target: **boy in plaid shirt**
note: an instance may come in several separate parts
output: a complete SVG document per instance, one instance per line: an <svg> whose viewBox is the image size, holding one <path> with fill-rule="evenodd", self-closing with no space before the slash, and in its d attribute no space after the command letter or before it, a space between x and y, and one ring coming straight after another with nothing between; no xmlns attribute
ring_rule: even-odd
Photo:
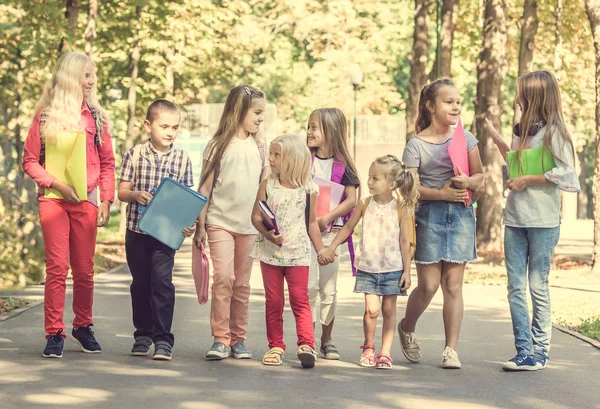
<svg viewBox="0 0 600 409"><path fill-rule="evenodd" d="M130 355L146 357L153 342L155 346L153 360L171 360L174 337L171 331L175 299L175 290L172 280L175 251L152 237L141 232L138 226L141 216L138 206L148 204L152 197L151 190L159 186L163 178L170 177L187 186L193 186L192 165L186 152L172 147L177 135L180 118L180 111L176 105L166 100L156 100L149 106L144 124L145 130L150 133L150 139L147 143L134 147L124 154L118 191L119 200L129 203L127 207L126 258L132 277L130 291L132 299L134 332L135 341ZM195 226L183 229L184 236L189 237L195 232Z"/></svg>

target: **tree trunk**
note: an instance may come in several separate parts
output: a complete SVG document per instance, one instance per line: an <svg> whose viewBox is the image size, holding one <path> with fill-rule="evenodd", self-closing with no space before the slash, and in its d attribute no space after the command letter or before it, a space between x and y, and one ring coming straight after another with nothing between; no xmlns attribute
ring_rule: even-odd
<svg viewBox="0 0 600 409"><path fill-rule="evenodd" d="M596 68L595 78L596 96L596 107L595 111L596 127L596 135L595 140L596 144L595 151L595 162L593 182L593 203L594 225L594 236L592 258L593 262L592 269L595 273L600 273L600 0L585 0L586 12L591 26L594 44Z"/></svg>
<svg viewBox="0 0 600 409"><path fill-rule="evenodd" d="M521 20L521 34L519 54L519 58L518 75L519 77L531 71L534 51L534 46L535 36L538 29L537 6L538 8L537 0L525 0L524 5L523 14ZM514 109L513 124L519 121L521 116L521 112L515 100L513 107Z"/></svg>
<svg viewBox="0 0 600 409"><path fill-rule="evenodd" d="M85 52L87 56L91 57L92 53L93 43L97 37L96 26L96 19L98 11L98 0L89 0L88 17L86 28L84 32L85 44Z"/></svg>
<svg viewBox="0 0 600 409"><path fill-rule="evenodd" d="M563 0L557 0L555 15L555 41L554 64L554 74L559 81L561 77L562 65L562 38L561 34L562 26Z"/></svg>
<svg viewBox="0 0 600 409"><path fill-rule="evenodd" d="M67 0L66 3L65 16L69 21L69 28L73 37L75 34L77 29L77 25L80 7L80 0Z"/></svg>
<svg viewBox="0 0 600 409"><path fill-rule="evenodd" d="M137 98L136 83L138 77L140 54L141 6L136 6L135 14L135 18L132 23L133 31L133 38L129 60L129 72L130 82L128 94L127 131L124 146L123 153L133 147L134 138L136 131L135 123ZM126 228L126 209L127 203L121 203L120 212L120 232L124 235Z"/></svg>
<svg viewBox="0 0 600 409"><path fill-rule="evenodd" d="M408 87L409 92L406 110L406 117L407 131L406 136L407 140L414 135L415 125L418 109L418 101L421 89L426 83L428 78L426 72L428 61L428 55L430 47L430 40L428 34L429 10L430 0L415 0L414 34L413 37L413 51L410 57L411 71Z"/></svg>
<svg viewBox="0 0 600 409"><path fill-rule="evenodd" d="M478 202L477 215L477 235L478 247L483 250L492 251L497 251L501 249L502 229L501 225L502 211L501 205L502 199L502 179L500 155L490 137L484 123L485 118L488 118L496 129L501 130L501 118L503 110L501 91L502 84L507 70L506 53L507 32L505 10L506 12L506 0L485 0L484 5L483 41L477 71L478 80L475 107L475 118L474 131L478 138L485 177L486 189L485 193Z"/></svg>
<svg viewBox="0 0 600 409"><path fill-rule="evenodd" d="M437 63L437 52L431 72L430 70L429 79L432 81L439 77L452 77L451 63L452 59L452 52L455 27L458 14L458 8L459 0L443 0L442 9L442 21L440 33L441 34L440 67L439 76L436 71Z"/></svg>

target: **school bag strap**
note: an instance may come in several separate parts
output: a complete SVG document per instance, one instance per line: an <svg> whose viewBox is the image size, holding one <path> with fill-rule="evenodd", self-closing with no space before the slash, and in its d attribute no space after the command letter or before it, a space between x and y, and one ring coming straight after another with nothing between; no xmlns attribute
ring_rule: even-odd
<svg viewBox="0 0 600 409"><path fill-rule="evenodd" d="M410 229L409 233L410 235L409 239L410 243L410 250L411 260L413 259L416 251L416 229L415 216L413 215L409 220L410 225ZM372 196L368 196L365 200L362 207L361 217L362 215L364 218L365 211L371 202ZM401 227L402 219L402 208L399 204L397 207L398 223Z"/></svg>
<svg viewBox="0 0 600 409"><path fill-rule="evenodd" d="M95 128L95 133L94 140L95 146L98 146L100 142L100 138L97 123L97 116L98 114L96 109L88 105L91 113L94 120ZM45 160L45 142L40 131L40 140L41 144L40 153L39 164L44 166ZM47 119L48 117L46 113L42 110L40 114L40 118L39 122L40 124L40 128L47 123Z"/></svg>

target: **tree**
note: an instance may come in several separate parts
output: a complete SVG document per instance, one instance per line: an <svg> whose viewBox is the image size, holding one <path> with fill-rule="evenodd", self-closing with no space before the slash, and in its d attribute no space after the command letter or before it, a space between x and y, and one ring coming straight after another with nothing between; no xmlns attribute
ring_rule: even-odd
<svg viewBox="0 0 600 409"><path fill-rule="evenodd" d="M408 85L408 99L406 109L407 139L411 137L414 133L418 109L418 103L420 92L423 87L427 82L427 77L426 70L429 60L428 56L430 47L430 41L428 33L430 0L415 0L414 28L413 41L413 50L410 59L410 77Z"/></svg>
<svg viewBox="0 0 600 409"><path fill-rule="evenodd" d="M451 63L452 61L452 52L455 29L458 13L458 8L459 0L443 0L441 11L441 17L440 36L441 40L440 45L440 51L436 53L436 57L429 76L430 80L434 80L438 77L452 77ZM438 54L441 56L439 67L440 69L439 76L436 69L438 62Z"/></svg>
<svg viewBox="0 0 600 409"><path fill-rule="evenodd" d="M485 177L486 189L485 193L478 202L477 215L477 229L478 248L495 251L501 249L501 224L502 210L501 206L502 192L500 156L484 124L485 117L489 119L496 129L501 129L501 118L503 111L503 106L501 90L507 67L505 51L507 41L506 4L505 0L485 0L484 7L483 40L477 70L477 91L475 105L475 116L474 131L478 138Z"/></svg>
<svg viewBox="0 0 600 409"><path fill-rule="evenodd" d="M85 44L85 51L86 55L91 56L92 52L93 43L97 36L96 31L96 19L98 11L98 0L89 0L88 13L88 18L86 28L84 32Z"/></svg>
<svg viewBox="0 0 600 409"><path fill-rule="evenodd" d="M593 38L596 64L595 84L596 94L596 108L595 112L596 120L596 136L595 163L593 183L593 204L594 226L594 240L592 258L593 262L592 269L595 273L600 273L600 0L586 0L585 3L587 15L591 26Z"/></svg>
<svg viewBox="0 0 600 409"><path fill-rule="evenodd" d="M519 53L518 75L519 77L531 71L534 49L535 37L538 29L537 4L537 0L525 0L524 3L523 14L521 20L521 35ZM513 124L519 121L521 114L519 106L517 105L515 100L513 107L514 109Z"/></svg>

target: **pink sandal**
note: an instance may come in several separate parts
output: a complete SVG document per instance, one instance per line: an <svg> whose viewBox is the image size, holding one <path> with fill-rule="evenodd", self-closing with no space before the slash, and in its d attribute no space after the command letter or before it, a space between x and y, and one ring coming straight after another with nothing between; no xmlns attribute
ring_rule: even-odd
<svg viewBox="0 0 600 409"><path fill-rule="evenodd" d="M359 348L363 349L363 352L360 358L359 365L359 366L364 367L374 367L376 364L376 360L374 352L375 350L375 346L371 345L364 345ZM369 353L364 351L365 350L366 350L370 349L374 351Z"/></svg>
<svg viewBox="0 0 600 409"><path fill-rule="evenodd" d="M376 368L379 369L392 369L392 365L393 359L389 355L381 353L377 355Z"/></svg>

